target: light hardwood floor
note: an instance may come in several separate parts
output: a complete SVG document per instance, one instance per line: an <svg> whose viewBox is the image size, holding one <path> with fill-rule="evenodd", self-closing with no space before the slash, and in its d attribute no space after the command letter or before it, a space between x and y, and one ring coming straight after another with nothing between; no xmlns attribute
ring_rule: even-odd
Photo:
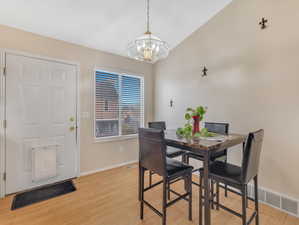
<svg viewBox="0 0 299 225"><path fill-rule="evenodd" d="M139 221L139 205L137 197L138 172L137 167L133 168L123 167L79 178L75 182L78 191L17 210L11 211L10 209L13 196L9 196L4 199L0 200L0 225L157 225L161 224L161 219L145 206L145 216L143 221ZM193 185L193 222L188 221L187 216L187 202L183 201L179 202L168 209L167 220L167 225L185 225L198 224L198 188ZM282 212L260 203L261 214L261 225L299 225L299 219L288 215ZM242 220L222 210L218 211L212 210L212 225L241 225ZM221 196L221 199L224 204L235 209L240 209L241 203L239 196L230 193L228 198ZM159 208L162 196L160 186L145 195L145 198L154 203ZM183 191L183 186L181 182L172 187L177 190ZM251 203L250 208L253 208ZM249 208L248 212L252 211Z"/></svg>

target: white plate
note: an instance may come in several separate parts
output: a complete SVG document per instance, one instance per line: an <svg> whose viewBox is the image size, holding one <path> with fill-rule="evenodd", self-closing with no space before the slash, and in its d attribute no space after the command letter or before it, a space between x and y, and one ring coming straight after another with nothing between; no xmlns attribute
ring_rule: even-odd
<svg viewBox="0 0 299 225"><path fill-rule="evenodd" d="M212 141L225 141L226 140L226 136L218 135L214 137L199 137L202 139Z"/></svg>

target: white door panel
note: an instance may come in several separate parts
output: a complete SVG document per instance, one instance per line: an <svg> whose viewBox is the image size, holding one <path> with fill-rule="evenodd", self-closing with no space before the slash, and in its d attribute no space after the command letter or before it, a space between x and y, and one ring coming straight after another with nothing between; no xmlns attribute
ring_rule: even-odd
<svg viewBox="0 0 299 225"><path fill-rule="evenodd" d="M7 122L6 137L6 172L7 176L6 185L6 194L12 193L59 181L77 176L78 166L77 138L76 129L71 130L70 127L76 127L77 104L77 79L76 66L72 65L12 54L6 54L6 66L7 70L6 83L6 118ZM32 168L33 163L32 152L35 147L42 146L41 150L54 145L56 146L57 158L57 176L37 181L33 181Z"/></svg>

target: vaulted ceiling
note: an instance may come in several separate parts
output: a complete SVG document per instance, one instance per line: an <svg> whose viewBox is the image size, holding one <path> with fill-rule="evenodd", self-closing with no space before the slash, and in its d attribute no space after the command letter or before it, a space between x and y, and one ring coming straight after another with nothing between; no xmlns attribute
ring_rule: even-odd
<svg viewBox="0 0 299 225"><path fill-rule="evenodd" d="M42 35L78 44L112 53L120 55L126 56L126 48L128 43L145 32L145 0L1 0L0 15L0 24L6 25ZM232 0L150 0L151 12L151 29L154 34L169 43L171 48L175 47L188 36L211 18L227 5Z"/></svg>

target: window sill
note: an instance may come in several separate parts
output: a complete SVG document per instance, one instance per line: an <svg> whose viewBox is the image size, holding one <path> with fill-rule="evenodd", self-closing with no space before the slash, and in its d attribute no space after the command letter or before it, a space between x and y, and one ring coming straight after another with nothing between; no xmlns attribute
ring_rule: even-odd
<svg viewBox="0 0 299 225"><path fill-rule="evenodd" d="M117 136L112 137L108 137L94 138L94 142L97 143L109 142L120 141L133 139L137 139L138 135L139 134L133 134L133 135Z"/></svg>

